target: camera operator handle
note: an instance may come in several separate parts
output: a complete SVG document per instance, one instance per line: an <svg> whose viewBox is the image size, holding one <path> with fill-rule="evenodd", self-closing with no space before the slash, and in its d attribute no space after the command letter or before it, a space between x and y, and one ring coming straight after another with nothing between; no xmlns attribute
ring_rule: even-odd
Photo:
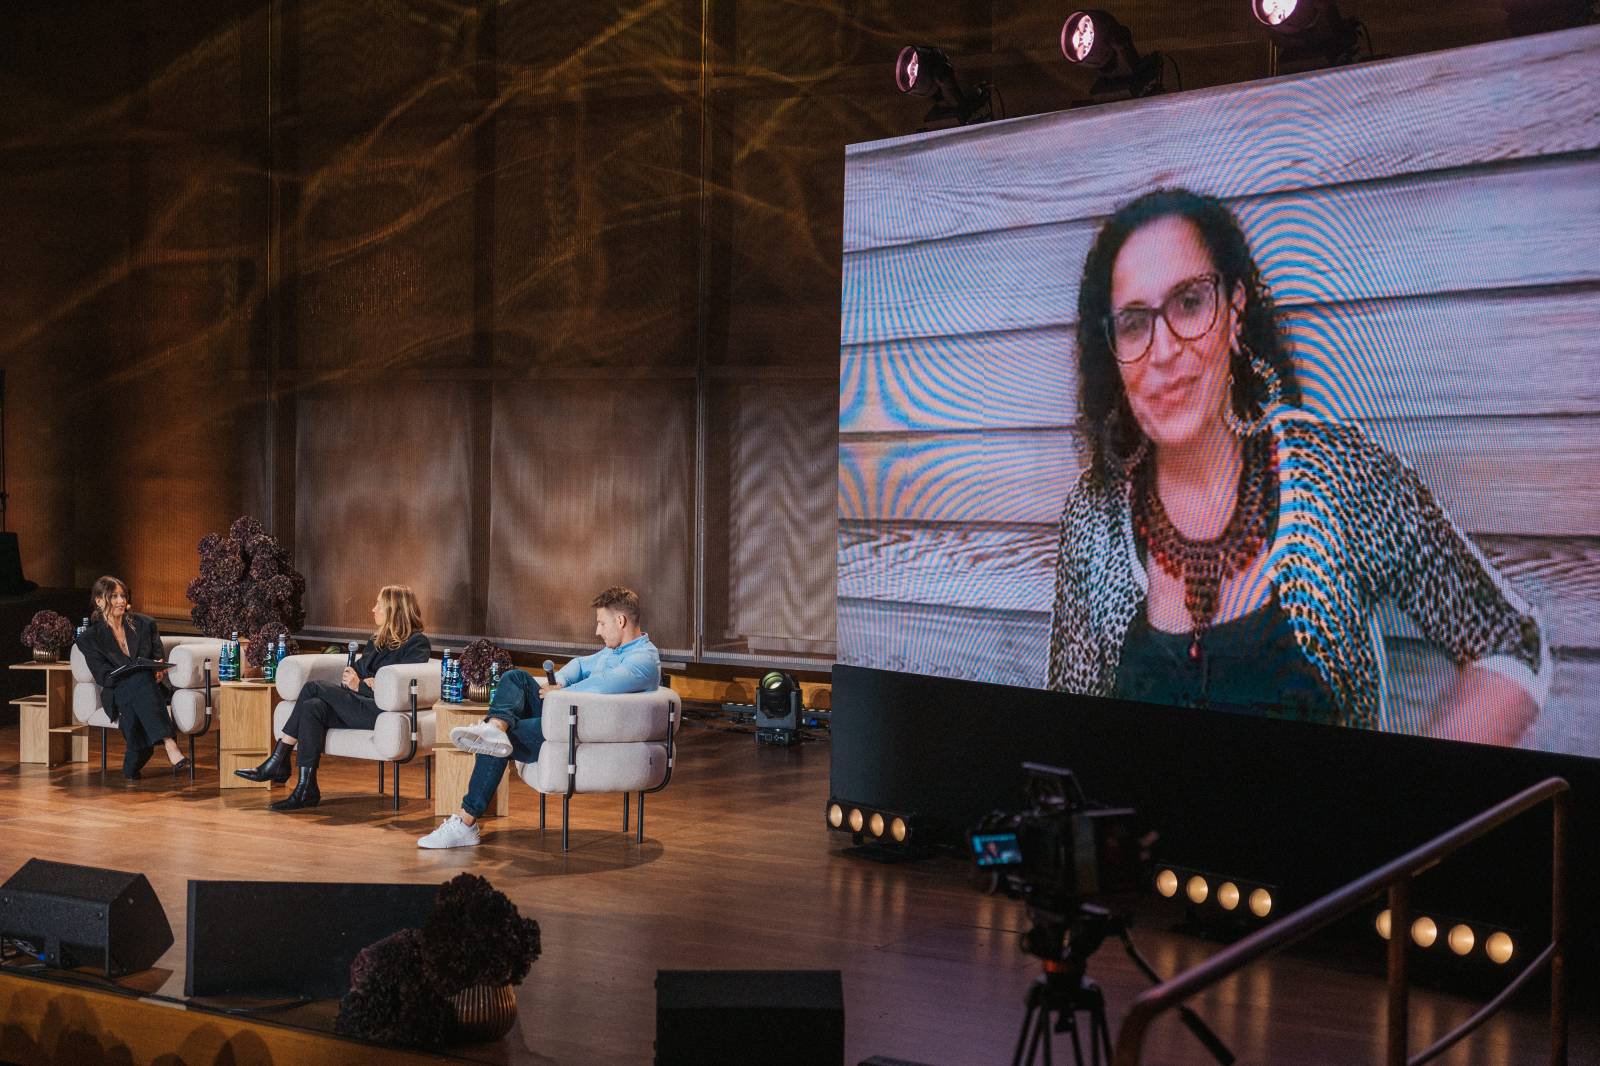
<svg viewBox="0 0 1600 1066"><path fill-rule="evenodd" d="M1231 1051L1193 1010L1185 1005L1175 1007L1180 1020L1222 1066L1232 1066L1237 1059ZM1128 956L1153 984L1159 985L1163 980L1138 950L1126 928L1120 931L1120 939Z"/></svg>

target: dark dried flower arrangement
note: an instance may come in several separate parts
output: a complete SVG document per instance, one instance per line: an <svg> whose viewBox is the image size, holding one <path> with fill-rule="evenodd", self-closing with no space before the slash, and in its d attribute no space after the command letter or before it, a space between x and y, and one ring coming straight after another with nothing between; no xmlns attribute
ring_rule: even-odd
<svg viewBox="0 0 1600 1066"><path fill-rule="evenodd" d="M250 636L249 642L245 649L245 658L251 667L260 668L264 666L269 648L274 647L279 637L286 635L286 627L274 622L268 624ZM291 636L287 642L287 654L292 655L298 653L299 647Z"/></svg>
<svg viewBox="0 0 1600 1066"><path fill-rule="evenodd" d="M513 666L511 656L507 650L494 645L486 639L481 638L466 645L460 656L460 665L463 677L469 684L482 685L487 684L491 681L492 664L499 662L502 675Z"/></svg>
<svg viewBox="0 0 1600 1066"><path fill-rule="evenodd" d="M362 950L351 966L351 987L341 1003L336 1028L339 1032L385 1043L427 1047L438 1047L451 1038L455 1017L448 998L473 985L520 984L541 952L538 922L521 917L515 905L480 876L463 874L440 886L430 915L422 930L403 930Z"/></svg>
<svg viewBox="0 0 1600 1066"><path fill-rule="evenodd" d="M58 654L72 643L75 629L69 619L52 610L41 610L34 615L22 632L21 642L31 649Z"/></svg>
<svg viewBox="0 0 1600 1066"><path fill-rule="evenodd" d="M275 632L292 632L304 626L305 578L293 568L289 555L256 519L244 515L233 522L226 537L210 533L199 542L200 572L188 585L187 596L193 605L191 619L204 635L224 639L234 632L255 636L270 628Z"/></svg>

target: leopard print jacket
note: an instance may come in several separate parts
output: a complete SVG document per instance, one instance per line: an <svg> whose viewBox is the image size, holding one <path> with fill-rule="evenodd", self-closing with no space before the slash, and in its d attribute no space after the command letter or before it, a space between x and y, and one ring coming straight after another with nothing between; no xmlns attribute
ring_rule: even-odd
<svg viewBox="0 0 1600 1066"><path fill-rule="evenodd" d="M1279 481L1278 529L1267 565L1270 580L1302 651L1334 694L1341 724L1383 729L1387 722L1383 643L1375 608L1387 600L1406 612L1426 637L1446 651L1457 664L1478 663L1522 684L1542 707L1551 669L1543 632L1532 608L1504 581L1449 518L1413 469L1352 427L1319 421L1299 409L1279 408L1270 421ZM1066 502L1060 520L1047 686L1054 690L1111 697L1125 636L1146 595L1146 575L1134 547L1127 482L1109 485L1086 470Z"/></svg>

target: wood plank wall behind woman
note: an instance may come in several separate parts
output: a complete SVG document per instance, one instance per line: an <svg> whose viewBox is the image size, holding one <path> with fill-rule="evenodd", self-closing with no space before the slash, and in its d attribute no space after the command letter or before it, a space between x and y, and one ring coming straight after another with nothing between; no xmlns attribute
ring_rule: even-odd
<svg viewBox="0 0 1600 1066"><path fill-rule="evenodd" d="M1155 185L1180 185L1224 198L1238 215L1283 315L1310 411L1355 424L1412 463L1459 524L1543 612L1559 662L1550 701L1530 745L1600 755L1600 727L1582 717L1600 685L1600 376L1592 338L1600 310L1600 29L1588 28L1298 76L852 147L847 154L841 391L839 659L851 664L1041 686L1045 667L1057 515L1079 472L1073 335L1078 279L1093 234L1115 207ZM1427 670L1413 630L1390 610L1391 671L1399 693L1392 728L1421 729L1444 674Z"/></svg>

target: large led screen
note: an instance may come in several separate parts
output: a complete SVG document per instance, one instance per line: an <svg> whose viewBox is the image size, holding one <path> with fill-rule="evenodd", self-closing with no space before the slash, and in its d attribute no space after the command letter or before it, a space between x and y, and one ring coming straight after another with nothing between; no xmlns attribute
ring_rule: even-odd
<svg viewBox="0 0 1600 1066"><path fill-rule="evenodd" d="M1587 28L1464 49L852 146L846 156L840 417L838 657L851 665L1596 756L1600 751L1600 86L1600 29Z"/></svg>

